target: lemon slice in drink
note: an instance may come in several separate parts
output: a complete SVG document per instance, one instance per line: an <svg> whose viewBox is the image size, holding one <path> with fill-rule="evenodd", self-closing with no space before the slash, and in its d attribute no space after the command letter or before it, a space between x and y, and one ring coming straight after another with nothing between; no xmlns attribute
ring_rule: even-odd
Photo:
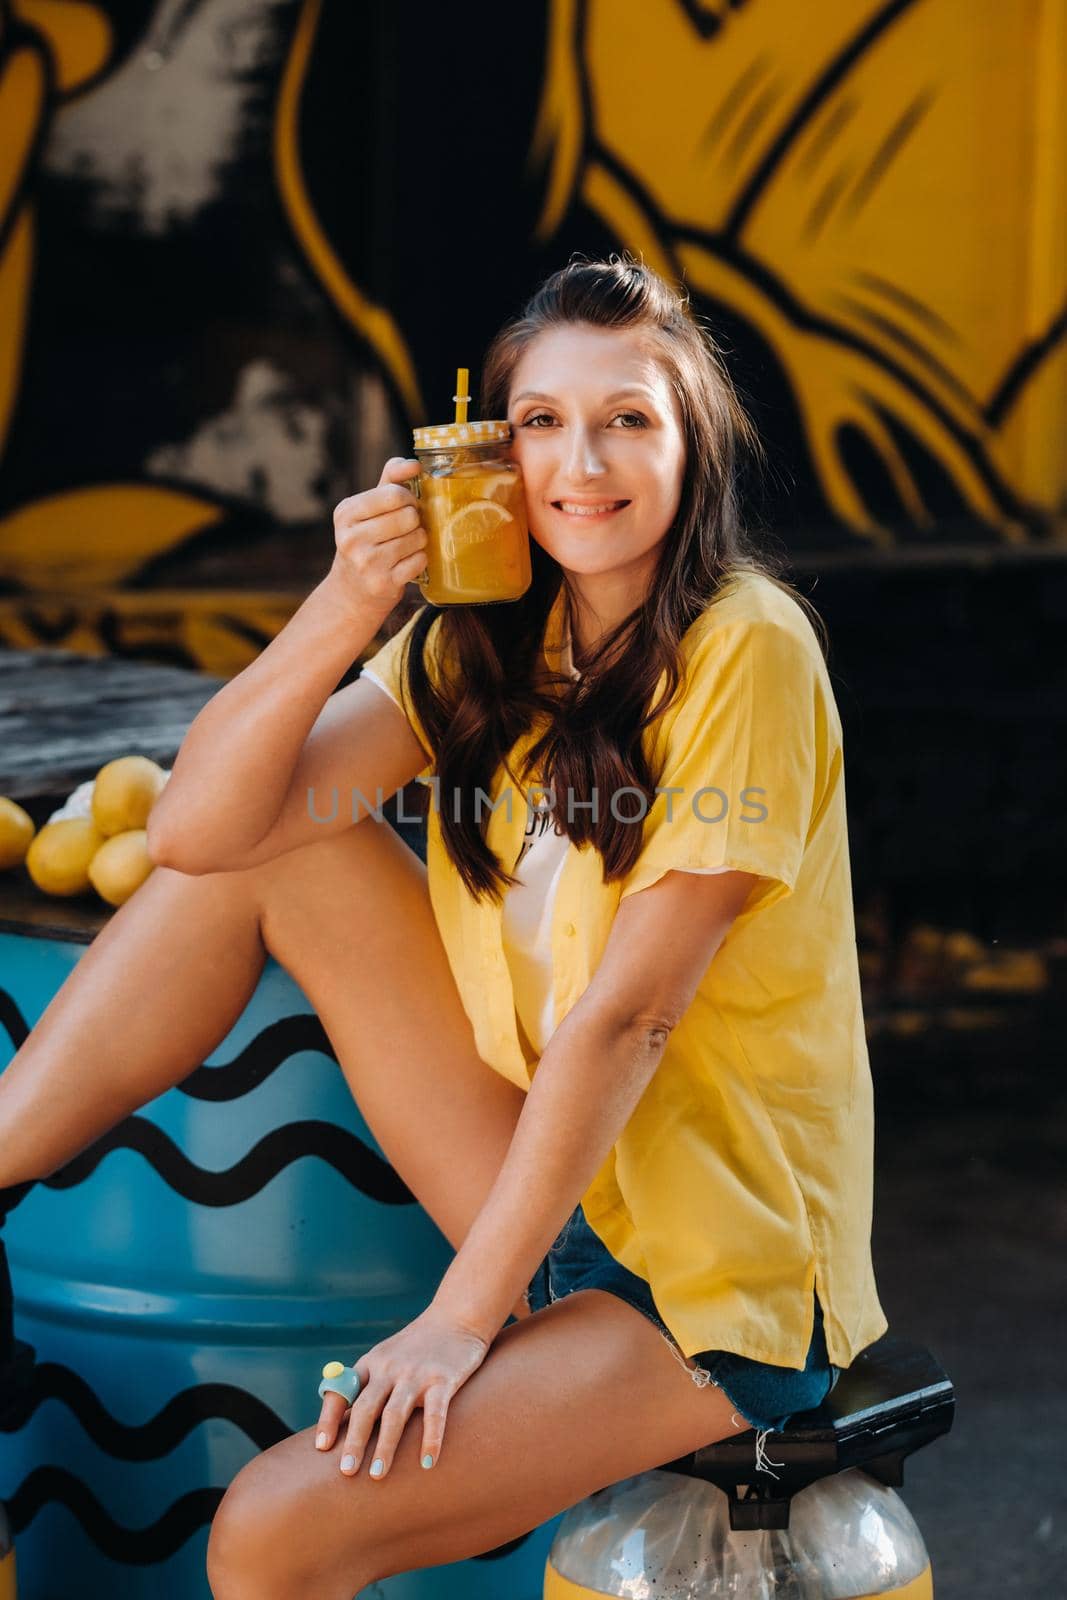
<svg viewBox="0 0 1067 1600"><path fill-rule="evenodd" d="M450 559L455 557L460 549L487 542L493 538L502 524L512 520L509 512L499 504L491 500L479 499L469 502L451 515L442 528L442 544L445 555Z"/></svg>

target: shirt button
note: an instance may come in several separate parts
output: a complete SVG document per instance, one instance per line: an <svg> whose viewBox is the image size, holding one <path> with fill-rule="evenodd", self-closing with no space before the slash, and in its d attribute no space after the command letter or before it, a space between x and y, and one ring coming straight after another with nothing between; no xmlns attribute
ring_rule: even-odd
<svg viewBox="0 0 1067 1600"><path fill-rule="evenodd" d="M566 937L572 937L576 934L576 929L573 923L567 922L564 926L563 931Z"/></svg>

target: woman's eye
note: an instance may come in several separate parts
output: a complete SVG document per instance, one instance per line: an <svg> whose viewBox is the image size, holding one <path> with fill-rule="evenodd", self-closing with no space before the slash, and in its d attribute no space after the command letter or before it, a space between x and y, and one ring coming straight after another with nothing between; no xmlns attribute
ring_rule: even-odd
<svg viewBox="0 0 1067 1600"><path fill-rule="evenodd" d="M647 426L646 420L641 414L633 412L618 413L612 420L612 424L617 423L623 424L623 431L633 431ZM556 419L551 413L534 413L519 425L526 428L532 428L536 431L544 431L544 427L552 427L556 425Z"/></svg>

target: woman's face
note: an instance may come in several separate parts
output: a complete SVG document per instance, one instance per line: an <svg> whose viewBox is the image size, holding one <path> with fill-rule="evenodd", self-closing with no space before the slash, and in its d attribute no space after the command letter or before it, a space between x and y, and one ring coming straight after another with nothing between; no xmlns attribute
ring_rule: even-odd
<svg viewBox="0 0 1067 1600"><path fill-rule="evenodd" d="M592 579L613 575L632 583L637 596L645 592L680 502L685 464L685 444L678 400L646 334L576 323L544 331L532 341L514 368L507 412L513 433L513 453L522 470L532 537L570 575Z"/></svg>

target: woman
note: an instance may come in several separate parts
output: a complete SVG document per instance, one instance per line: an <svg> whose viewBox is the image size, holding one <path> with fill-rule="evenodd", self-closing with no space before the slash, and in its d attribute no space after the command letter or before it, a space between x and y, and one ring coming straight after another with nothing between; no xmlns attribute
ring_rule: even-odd
<svg viewBox="0 0 1067 1600"><path fill-rule="evenodd" d="M458 1250L426 1312L354 1362L362 1386L354 1406L327 1392L318 1424L257 1457L231 1485L213 1525L208 1567L215 1597L348 1597L380 1577L468 1557L517 1537L593 1491L752 1425L760 1434L821 1401L841 1368L886 1329L870 1266L872 1113L854 941L839 721L822 653L805 607L749 545L737 521L734 460L749 431L713 345L672 290L647 268L617 261L571 264L543 287L487 354L483 414L510 418L533 532L534 584L512 606L420 610L370 661L357 683L330 693L425 564L412 461L390 460L378 486L338 506L334 565L280 635L194 721L151 821L150 848L160 867L102 931L0 1082L0 1184L44 1175L205 1058L241 1014L269 952L290 971L321 1017L366 1120L396 1169ZM433 776L427 872L389 826L367 813L381 793ZM360 798L320 822L331 787ZM131 1015L129 993L157 997Z"/></svg>

